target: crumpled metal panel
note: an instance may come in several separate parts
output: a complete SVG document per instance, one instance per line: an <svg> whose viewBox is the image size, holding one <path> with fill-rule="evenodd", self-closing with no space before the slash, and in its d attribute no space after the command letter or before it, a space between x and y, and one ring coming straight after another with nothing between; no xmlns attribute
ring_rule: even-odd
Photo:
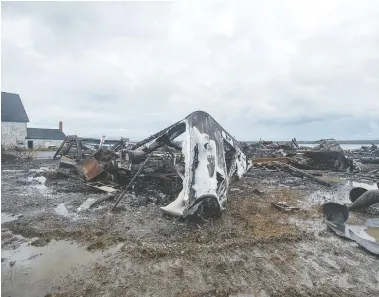
<svg viewBox="0 0 379 297"><path fill-rule="evenodd" d="M328 202L324 204L323 208L323 212L325 216L325 223L338 235L355 241L364 248L372 253L379 255L379 218L371 219L366 221L364 225L356 225L346 224L349 215L348 206L340 204Z"/></svg>
<svg viewBox="0 0 379 297"><path fill-rule="evenodd" d="M183 181L183 188L175 201L161 209L169 214L186 217L195 214L207 216L220 213L225 206L231 177L236 173L240 178L247 171L248 167L247 159L237 141L208 114L201 111L197 111L192 113L184 119L139 143L134 146L134 149L148 154L160 147L165 145L169 146L173 146L172 141L180 135L184 133L184 140L182 146L182 150L185 160L185 169Z"/></svg>

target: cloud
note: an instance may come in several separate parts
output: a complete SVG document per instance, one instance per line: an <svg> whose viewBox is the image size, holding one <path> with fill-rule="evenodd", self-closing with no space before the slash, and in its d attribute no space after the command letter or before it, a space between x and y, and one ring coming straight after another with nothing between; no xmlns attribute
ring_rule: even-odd
<svg viewBox="0 0 379 297"><path fill-rule="evenodd" d="M375 1L306 1L247 1L233 2L182 2L2 2L2 91L20 93L31 122L29 126L56 127L62 119L66 134L117 137L121 136L141 139L179 120L195 110L206 110L232 134L241 139L289 139L295 135L298 139L315 139L323 137L352 138L379 137L379 3Z"/></svg>

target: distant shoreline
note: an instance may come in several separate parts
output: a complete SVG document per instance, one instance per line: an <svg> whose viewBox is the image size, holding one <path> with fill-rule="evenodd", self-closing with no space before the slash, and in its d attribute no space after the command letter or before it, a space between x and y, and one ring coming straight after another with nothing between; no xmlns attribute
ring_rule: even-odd
<svg viewBox="0 0 379 297"><path fill-rule="evenodd" d="M337 140L337 143L340 144L360 144L364 145L379 144L379 140ZM298 139L297 143L300 144L317 144L317 141L299 141ZM289 141L272 141L275 143L291 143L291 140L287 140ZM243 142L253 143L257 143L260 141L240 141ZM266 141L265 139L264 141ZM268 139L267 141L269 141Z"/></svg>
<svg viewBox="0 0 379 297"><path fill-rule="evenodd" d="M340 140L342 141L337 141L338 144L363 144L368 145L375 144L379 144L379 140ZM312 141L298 141L299 144L315 144L318 142Z"/></svg>

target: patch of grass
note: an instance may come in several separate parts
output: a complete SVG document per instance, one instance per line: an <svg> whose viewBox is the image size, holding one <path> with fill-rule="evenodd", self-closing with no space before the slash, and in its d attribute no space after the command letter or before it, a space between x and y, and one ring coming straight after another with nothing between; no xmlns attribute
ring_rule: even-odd
<svg viewBox="0 0 379 297"><path fill-rule="evenodd" d="M299 200L305 196L305 195L304 191L296 190L298 189L282 188L281 188L274 189L267 193L272 197L271 202L283 202L281 201L288 202L295 202Z"/></svg>
<svg viewBox="0 0 379 297"><path fill-rule="evenodd" d="M34 159L35 157L34 151L30 150L21 150L19 151L15 151L14 153L17 159L17 162L21 163L23 162L27 162Z"/></svg>
<svg viewBox="0 0 379 297"><path fill-rule="evenodd" d="M327 176L321 176L320 179L324 180L331 183L343 183L345 180L340 177L335 176L331 176L325 175Z"/></svg>
<svg viewBox="0 0 379 297"><path fill-rule="evenodd" d="M33 150L36 152L43 151L49 151L53 152L57 151L58 147L52 148L42 148L39 147Z"/></svg>
<svg viewBox="0 0 379 297"><path fill-rule="evenodd" d="M43 238L39 238L30 243L32 246L41 247L42 247L50 243L51 239L50 238L42 237Z"/></svg>

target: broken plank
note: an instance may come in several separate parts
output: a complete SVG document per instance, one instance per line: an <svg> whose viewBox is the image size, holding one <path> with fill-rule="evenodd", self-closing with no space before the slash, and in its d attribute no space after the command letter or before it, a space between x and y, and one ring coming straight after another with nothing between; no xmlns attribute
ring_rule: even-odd
<svg viewBox="0 0 379 297"><path fill-rule="evenodd" d="M284 168L289 170L291 174L296 175L302 177L306 177L311 180L315 182L324 186L331 187L331 185L330 183L315 176L311 174L305 172L294 167L290 165L285 164L280 162L278 162L279 165Z"/></svg>

